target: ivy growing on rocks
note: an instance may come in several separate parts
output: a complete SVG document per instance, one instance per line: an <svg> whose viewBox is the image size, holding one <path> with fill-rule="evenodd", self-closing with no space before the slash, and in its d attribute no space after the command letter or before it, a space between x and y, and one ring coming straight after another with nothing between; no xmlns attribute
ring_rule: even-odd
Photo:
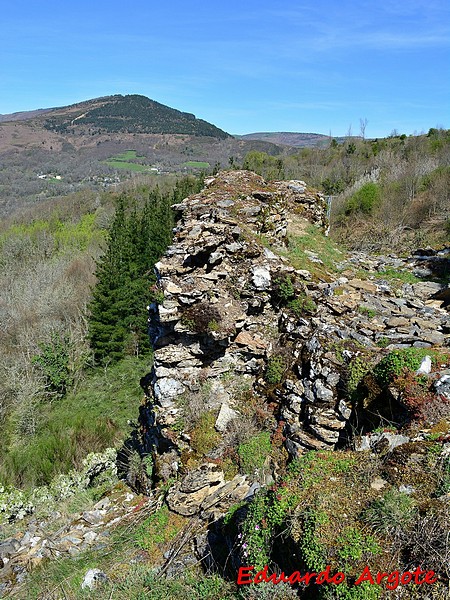
<svg viewBox="0 0 450 600"><path fill-rule="evenodd" d="M430 349L412 348L406 348L399 350L394 350L388 354L378 363L374 369L374 374L379 384L383 385L387 385L392 378L401 374L404 369L415 371L419 368L422 360L425 356L430 354Z"/></svg>

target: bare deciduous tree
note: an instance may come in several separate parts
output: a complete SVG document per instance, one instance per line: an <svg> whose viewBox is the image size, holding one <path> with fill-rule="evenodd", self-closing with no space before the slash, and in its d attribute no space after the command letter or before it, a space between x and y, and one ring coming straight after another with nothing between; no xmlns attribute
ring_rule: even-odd
<svg viewBox="0 0 450 600"><path fill-rule="evenodd" d="M368 119L366 118L362 119L361 117L360 119L360 134L363 140L365 140L365 133L368 122Z"/></svg>

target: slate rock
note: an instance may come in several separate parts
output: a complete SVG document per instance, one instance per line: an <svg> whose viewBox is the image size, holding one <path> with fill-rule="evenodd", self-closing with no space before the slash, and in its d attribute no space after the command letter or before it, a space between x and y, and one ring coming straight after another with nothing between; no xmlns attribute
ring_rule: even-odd
<svg viewBox="0 0 450 600"><path fill-rule="evenodd" d="M270 271L265 267L258 266L252 268L252 280L253 284L257 290L266 290L270 288L271 284L271 278Z"/></svg>
<svg viewBox="0 0 450 600"><path fill-rule="evenodd" d="M108 579L105 573L99 569L95 568L89 570L85 575L82 582L81 587L82 590L88 589L91 590L95 589L100 584L106 583Z"/></svg>
<svg viewBox="0 0 450 600"><path fill-rule="evenodd" d="M222 403L221 407L214 426L216 430L220 432L224 432L230 422L240 416L237 412L228 406L228 404Z"/></svg>

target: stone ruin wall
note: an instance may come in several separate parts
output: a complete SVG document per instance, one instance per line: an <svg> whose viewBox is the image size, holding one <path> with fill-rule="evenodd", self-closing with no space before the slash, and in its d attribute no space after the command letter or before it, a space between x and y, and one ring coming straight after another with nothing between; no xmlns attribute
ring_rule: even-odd
<svg viewBox="0 0 450 600"><path fill-rule="evenodd" d="M299 234L312 224L324 233L328 227L325 197L300 181L266 182L256 174L246 171L228 171L207 180L205 189L174 207L179 216L173 243L156 266L159 290L164 294L163 303L151 306L151 328L155 351L152 390L155 402L160 448L172 448L170 463L176 464L183 449L189 449L189 436L183 431L172 434L183 413L182 406L207 383L209 391L201 409L217 411L216 430L223 433L232 419L239 418L239 402L235 382L243 380L264 406L270 401L278 423L282 422L285 446L291 458L308 450L333 449L346 441L361 407L351 406L346 391L346 363L352 352L342 351L343 342L371 352L385 352L379 348L427 347L449 344L448 312L442 302L430 298L442 288L440 284L428 282L404 285L399 293L386 281L354 277L360 267L370 272L401 268L414 268L413 262L395 257L369 257L355 253L343 261L338 273L314 278L308 270L294 268L285 256L289 233ZM297 293L315 302L316 311L298 317L276 301L277 280L288 275ZM269 385L265 376L269 362L278 355L284 358L284 378L279 385ZM310 253L312 262L321 260Z"/></svg>

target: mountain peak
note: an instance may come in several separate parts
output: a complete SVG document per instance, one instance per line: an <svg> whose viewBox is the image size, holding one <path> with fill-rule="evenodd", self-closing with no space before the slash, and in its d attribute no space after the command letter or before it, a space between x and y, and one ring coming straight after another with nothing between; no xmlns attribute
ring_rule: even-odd
<svg viewBox="0 0 450 600"><path fill-rule="evenodd" d="M229 134L204 120L196 118L194 114L177 110L160 103L145 96L137 94L123 95L118 94L84 101L68 106L17 113L10 115L0 115L0 121L23 121L38 119L46 129L58 133L88 134L103 133L111 134L122 133L167 134L180 134L212 137L222 139L229 138Z"/></svg>
<svg viewBox="0 0 450 600"><path fill-rule="evenodd" d="M215 137L222 139L229 137L227 133L213 125L201 119L197 119L194 114L184 112L174 109L141 95L133 94L129 95L115 95L96 99L59 109L47 118L44 125L48 129L60 133L83 132L87 130L91 133L125 133L180 134Z"/></svg>

